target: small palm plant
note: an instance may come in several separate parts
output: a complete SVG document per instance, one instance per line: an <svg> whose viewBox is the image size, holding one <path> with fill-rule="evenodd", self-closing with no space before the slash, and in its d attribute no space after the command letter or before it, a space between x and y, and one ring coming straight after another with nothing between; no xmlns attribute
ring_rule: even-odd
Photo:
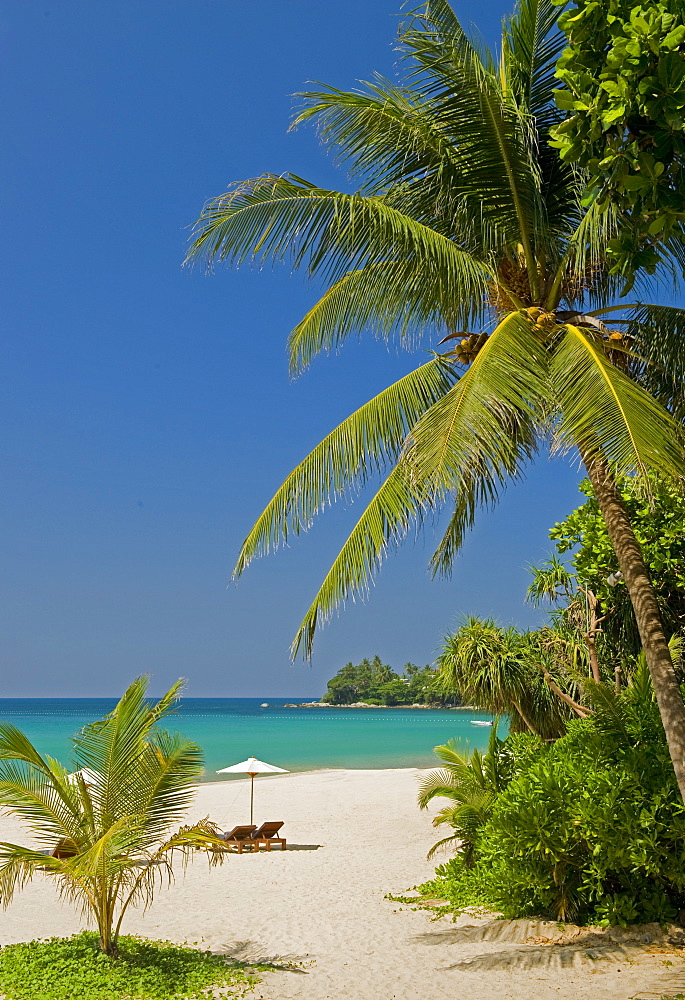
<svg viewBox="0 0 685 1000"><path fill-rule="evenodd" d="M39 846L32 848L0 842L0 900L6 908L16 891L40 872L57 883L60 893L96 920L102 952L115 956L122 919L130 905L150 905L156 887L171 880L173 852L178 851L187 860L191 849L216 842L216 828L206 820L173 829L181 820L191 800L203 763L201 747L156 726L170 712L181 688L180 680L155 704L146 700L147 678L141 677L132 683L113 711L102 720L86 725L73 739L74 774L53 758L42 756L20 729L0 723L0 805L23 820ZM210 860L221 860L221 853L209 852Z"/></svg>
<svg viewBox="0 0 685 1000"><path fill-rule="evenodd" d="M458 695L463 703L500 716L507 716L510 732L528 731L545 739L556 739L565 733L565 725L572 714L568 705L554 694L545 679L545 674L575 695L577 691L572 679L560 676L560 663L554 658L554 651L546 648L540 637L543 633L522 633L512 627L502 628L491 619L482 620L474 616L467 616L458 630L445 636L437 661L438 669L437 680L443 691Z"/></svg>
<svg viewBox="0 0 685 1000"><path fill-rule="evenodd" d="M450 802L434 816L433 825L437 827L446 824L452 828L453 832L433 845L427 856L430 860L438 850L452 846L458 851L466 867L472 865L479 832L489 817L502 785L499 772L499 755L500 743L495 722L492 729L487 751L483 754L475 748L470 754L458 750L454 740L434 748L434 752L444 765L441 769L430 772L420 780L418 799L420 809L425 809L435 797L447 798Z"/></svg>

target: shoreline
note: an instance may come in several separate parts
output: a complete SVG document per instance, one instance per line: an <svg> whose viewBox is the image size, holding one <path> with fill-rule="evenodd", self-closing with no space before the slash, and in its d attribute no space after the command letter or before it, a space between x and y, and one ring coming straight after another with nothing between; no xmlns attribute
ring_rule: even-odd
<svg viewBox="0 0 685 1000"><path fill-rule="evenodd" d="M284 780L288 778L314 776L324 774L341 774L345 773L358 774L382 774L410 772L415 773L421 773L428 770L436 769L439 764L424 767L413 765L404 767L370 768L342 766L344 767L335 767L309 768L305 770L289 770L284 773L272 773L266 772L257 776L257 784L261 785L270 780ZM228 783L234 784L240 780L249 785L249 780L247 776L237 773L233 776L222 779L206 780L197 781L197 788L205 788L209 786L222 786Z"/></svg>
<svg viewBox="0 0 685 1000"><path fill-rule="evenodd" d="M412 703L391 705L382 705L360 702L348 704L336 704L324 702L306 702L302 703L287 703L281 706L268 706L276 708L315 708L338 709L393 709L397 710L402 709L444 711L465 711L476 712L480 710L472 706L449 706L445 705Z"/></svg>

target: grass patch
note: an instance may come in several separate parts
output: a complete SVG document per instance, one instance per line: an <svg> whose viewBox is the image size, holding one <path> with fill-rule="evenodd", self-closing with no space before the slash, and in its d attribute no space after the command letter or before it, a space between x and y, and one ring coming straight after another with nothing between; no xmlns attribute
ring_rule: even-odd
<svg viewBox="0 0 685 1000"><path fill-rule="evenodd" d="M83 932L68 938L53 938L9 945L0 948L0 992L10 1000L207 1000L213 987L232 988L228 996L243 996L259 981L253 969L249 970L242 964L229 962L221 956L164 941L156 941L127 936L119 937L120 957L114 958L101 954L97 935L92 932Z"/></svg>

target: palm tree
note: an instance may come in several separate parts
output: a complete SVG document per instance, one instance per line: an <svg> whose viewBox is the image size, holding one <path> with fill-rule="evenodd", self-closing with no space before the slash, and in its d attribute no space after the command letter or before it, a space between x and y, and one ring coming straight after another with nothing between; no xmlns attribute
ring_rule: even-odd
<svg viewBox="0 0 685 1000"><path fill-rule="evenodd" d="M99 933L102 952L115 955L122 919L130 905L150 905L156 886L172 877L173 851L187 858L192 849L216 842L216 828L206 820L173 830L189 805L202 768L202 751L198 745L158 729L157 724L171 711L182 683L175 684L155 705L145 700L147 678L140 678L132 683L113 711L105 719L86 725L73 739L73 774L54 759L42 756L23 733L9 724L0 724L0 805L20 817L42 849L0 842L0 900L6 908L16 891L39 872L58 884L60 894L94 917ZM221 853L209 852L210 861L221 861Z"/></svg>
<svg viewBox="0 0 685 1000"><path fill-rule="evenodd" d="M499 771L499 752L501 744L497 734L497 721L492 728L487 751L483 754L475 748L470 754L459 750L454 740L434 748L434 752L443 764L439 770L431 771L420 779L418 799L419 807L424 810L435 797L446 798L449 804L440 809L433 819L433 825L437 827L446 824L453 828L453 833L434 844L427 856L429 860L441 849L453 846L461 856L465 865L470 866L473 862L479 832L489 817L503 784Z"/></svg>
<svg viewBox="0 0 685 1000"><path fill-rule="evenodd" d="M363 595L388 549L428 512L448 504L452 515L432 561L434 571L447 573L479 506L495 503L508 480L517 479L543 444L580 455L593 487L634 607L681 790L685 794L685 712L644 559L616 486L616 476L635 475L647 484L649 471L682 478L685 464L679 418L685 412L683 311L617 302L620 290L609 259L617 227L611 213L582 205L583 177L548 145L549 130L561 119L553 100L555 63L563 43L556 30L553 0L522 0L516 14L504 23L500 56L469 40L447 0L431 0L400 31L405 79L398 85L379 77L351 93L328 88L303 94L305 105L295 122L317 120L321 137L349 166L361 185L354 194L324 189L293 175L265 175L242 182L203 207L188 259L230 263L285 259L323 279L328 288L290 335L292 370L303 369L318 351L336 349L351 333L365 331L411 346L423 335L448 346L350 415L291 473L257 521L242 547L235 573L306 528L328 503L365 483L380 470L389 471L342 548L304 618L292 647L309 653L316 628L344 601Z"/></svg>
<svg viewBox="0 0 685 1000"><path fill-rule="evenodd" d="M499 715L507 715L511 732L529 731L545 739L555 739L564 734L566 721L572 716L568 705L554 694L544 677L549 677L558 689L568 686L566 678L559 677L556 650L542 640L548 638L541 633L522 633L514 628L501 628L491 619L482 620L470 615L454 633L448 633L437 658L438 680L444 690L458 695L462 703ZM572 694L577 694L576 686L571 682Z"/></svg>

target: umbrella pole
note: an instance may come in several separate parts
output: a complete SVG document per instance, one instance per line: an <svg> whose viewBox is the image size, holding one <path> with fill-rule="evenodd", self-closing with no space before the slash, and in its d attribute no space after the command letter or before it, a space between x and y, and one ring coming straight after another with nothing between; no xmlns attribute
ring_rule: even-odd
<svg viewBox="0 0 685 1000"><path fill-rule="evenodd" d="M251 775L251 795L250 818L250 824L253 825L253 812L254 790L254 778L255 776L253 772Z"/></svg>

